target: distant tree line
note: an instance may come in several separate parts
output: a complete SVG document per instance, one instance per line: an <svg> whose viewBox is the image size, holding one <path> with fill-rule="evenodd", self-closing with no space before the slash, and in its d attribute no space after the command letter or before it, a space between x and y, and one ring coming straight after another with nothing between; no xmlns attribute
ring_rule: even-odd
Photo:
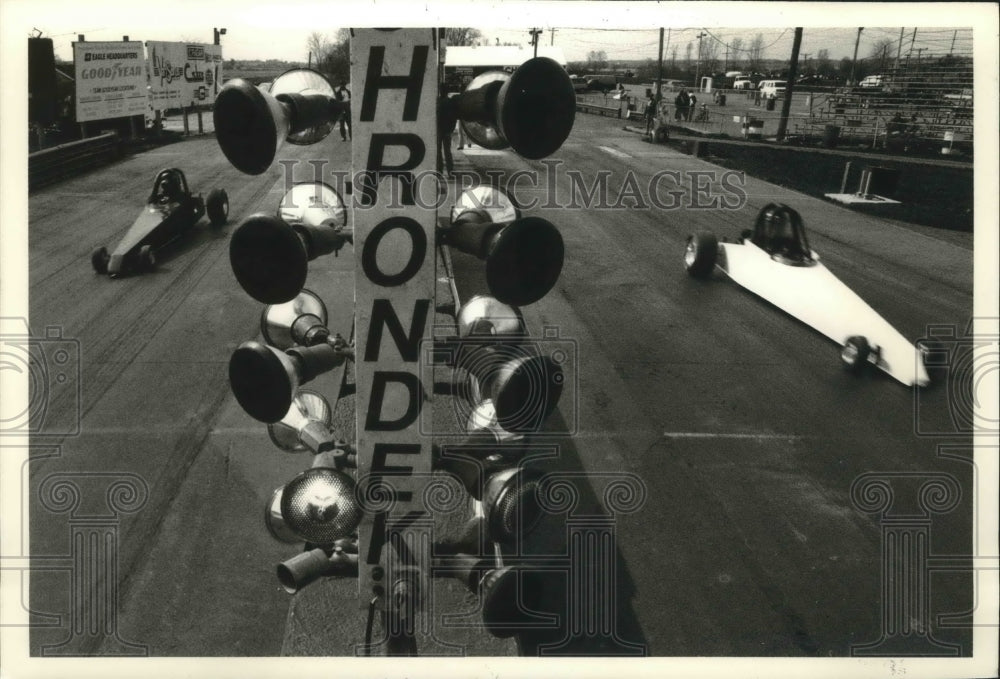
<svg viewBox="0 0 1000 679"><path fill-rule="evenodd" d="M900 54L898 40L883 38L870 47L865 55L860 54L855 65L850 57L831 59L829 49L818 49L815 54L801 54L797 71L798 76L831 86L844 85L852 75L857 82L868 75L891 73L898 69L911 77L934 78L933 73L951 73L958 85L971 79L971 59L963 56L941 56ZM696 75L720 77L726 72L738 71L769 77L786 78L790 70L790 55L769 56L763 34L758 33L748 40L736 37L724 43L708 35L682 43L675 40L665 47L662 75L664 79L680 80L694 85ZM566 68L573 74L603 73L620 75L631 72L636 81L653 82L658 74L657 61L655 53L645 60L610 60L604 51L590 50L586 60L571 61Z"/></svg>

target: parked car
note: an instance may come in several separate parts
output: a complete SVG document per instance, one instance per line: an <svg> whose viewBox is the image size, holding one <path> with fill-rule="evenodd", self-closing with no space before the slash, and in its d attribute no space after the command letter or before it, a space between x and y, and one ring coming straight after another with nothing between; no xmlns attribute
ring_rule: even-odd
<svg viewBox="0 0 1000 679"><path fill-rule="evenodd" d="M755 89L753 81L747 78L742 79L738 79L734 81L733 86L733 90L751 90Z"/></svg>
<svg viewBox="0 0 1000 679"><path fill-rule="evenodd" d="M661 92L669 92L678 91L690 86L682 80L670 79L664 79L661 84Z"/></svg>
<svg viewBox="0 0 1000 679"><path fill-rule="evenodd" d="M593 91L599 91L603 93L606 93L616 88L617 84L615 76L590 76L587 80L587 89Z"/></svg>
<svg viewBox="0 0 1000 679"><path fill-rule="evenodd" d="M569 77L574 89L574 91L578 93L586 91L588 88L588 83L586 79L581 77L577 75L570 75Z"/></svg>
<svg viewBox="0 0 1000 679"><path fill-rule="evenodd" d="M787 81L783 80L765 80L760 83L759 88L761 92L761 96L765 98L775 98L783 96L786 90Z"/></svg>

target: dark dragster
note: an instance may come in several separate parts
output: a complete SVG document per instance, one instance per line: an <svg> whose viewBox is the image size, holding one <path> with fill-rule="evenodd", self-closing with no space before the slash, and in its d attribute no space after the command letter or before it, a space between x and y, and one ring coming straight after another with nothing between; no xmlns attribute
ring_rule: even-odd
<svg viewBox="0 0 1000 679"><path fill-rule="evenodd" d="M212 226L220 226L227 221L229 207L227 193L222 189L213 189L204 200L200 194L191 195L184 172L177 168L169 168L159 172L154 179L152 191L143 210L117 246L110 252L103 246L93 252L91 259L94 270L100 274L107 274L114 278L129 273L150 271L156 264L156 251L188 232L206 213Z"/></svg>

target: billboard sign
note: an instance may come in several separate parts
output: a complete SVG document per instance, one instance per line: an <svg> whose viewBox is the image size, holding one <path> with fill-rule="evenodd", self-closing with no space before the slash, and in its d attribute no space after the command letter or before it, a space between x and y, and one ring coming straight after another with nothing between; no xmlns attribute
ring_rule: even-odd
<svg viewBox="0 0 1000 679"><path fill-rule="evenodd" d="M83 122L139 115L144 115L147 111L148 93L144 50L142 41L124 42L74 42L74 67L76 87L76 121Z"/></svg>
<svg viewBox="0 0 1000 679"><path fill-rule="evenodd" d="M190 106L213 105L218 92L222 75L222 54L220 45L176 42L147 41L146 45L148 53L150 106L156 111Z"/></svg>

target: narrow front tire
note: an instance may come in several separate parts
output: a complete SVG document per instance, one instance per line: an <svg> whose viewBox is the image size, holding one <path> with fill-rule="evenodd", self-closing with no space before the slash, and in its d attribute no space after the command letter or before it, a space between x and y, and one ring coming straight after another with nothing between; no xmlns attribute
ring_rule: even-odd
<svg viewBox="0 0 1000 679"><path fill-rule="evenodd" d="M841 359L845 370L853 374L859 374L863 369L868 360L871 351L871 347L865 337L859 336L852 336L847 339L841 349Z"/></svg>

